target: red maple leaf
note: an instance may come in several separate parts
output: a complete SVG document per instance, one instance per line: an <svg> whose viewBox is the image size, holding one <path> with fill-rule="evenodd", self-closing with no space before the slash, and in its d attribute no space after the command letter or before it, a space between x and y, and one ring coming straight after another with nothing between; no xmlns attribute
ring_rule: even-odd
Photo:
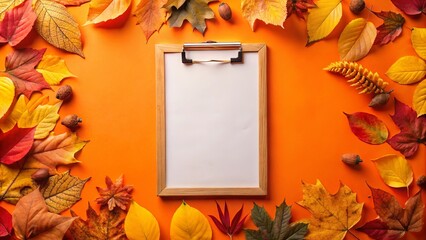
<svg viewBox="0 0 426 240"><path fill-rule="evenodd" d="M380 12L373 12L376 16L384 20L384 23L378 27L377 28L377 35L374 44L384 45L395 40L402 32L402 27L405 22L405 18L400 14L390 11L384 12L386 11L382 11Z"/></svg>
<svg viewBox="0 0 426 240"><path fill-rule="evenodd" d="M426 14L426 0L391 0L395 6L399 8L401 10L408 15L417 15L422 13Z"/></svg>
<svg viewBox="0 0 426 240"><path fill-rule="evenodd" d="M51 89L50 85L46 82L41 73L37 72L35 68L42 58L46 50L46 49L37 50L28 48L16 50L7 56L5 63L6 68L6 72L14 83L15 86L16 96L23 94L28 98L30 98L31 94L36 91L40 91L43 89Z"/></svg>
<svg viewBox="0 0 426 240"><path fill-rule="evenodd" d="M291 16L292 13L296 13L296 15L300 18L305 19L304 15L303 14L307 12L309 8L313 8L316 7L316 6L313 0L290 0L288 1L287 2L287 18Z"/></svg>
<svg viewBox="0 0 426 240"><path fill-rule="evenodd" d="M132 195L131 194L133 190L133 186L125 186L123 182L123 176L120 176L114 184L111 179L107 176L105 180L107 188L103 188L97 187L100 197L96 199L96 202L102 206L104 205L108 205L108 208L111 212L116 206L124 210L126 210L128 206L132 199Z"/></svg>
<svg viewBox="0 0 426 240"><path fill-rule="evenodd" d="M395 149L399 151L407 158L414 156L418 149L420 143L426 144L426 115L421 116L417 118L417 113L410 107L399 101L395 98L395 114L391 116L393 121L399 128L402 131L386 141Z"/></svg>
<svg viewBox="0 0 426 240"><path fill-rule="evenodd" d="M209 215L210 217L213 221L218 229L225 234L227 234L230 238L234 235L239 233L241 231L245 221L247 215L241 220L240 220L242 215L243 207L243 205L241 208L235 215L232 219L231 223L229 211L227 205L226 201L225 204L224 212L223 212L219 204L216 202L218 212L219 216L219 219L211 215Z"/></svg>

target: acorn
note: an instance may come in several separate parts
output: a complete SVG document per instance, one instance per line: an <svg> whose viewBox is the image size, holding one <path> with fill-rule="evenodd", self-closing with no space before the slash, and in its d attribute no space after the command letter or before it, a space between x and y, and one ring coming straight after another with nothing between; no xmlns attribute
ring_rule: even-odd
<svg viewBox="0 0 426 240"><path fill-rule="evenodd" d="M31 178L36 181L38 182L46 180L50 175L49 170L46 168L41 168L39 169L31 175Z"/></svg>
<svg viewBox="0 0 426 240"><path fill-rule="evenodd" d="M72 90L71 86L67 85L63 85L65 86L62 86L58 89L56 94L56 98L60 100L65 100L69 99L72 95Z"/></svg>
<svg viewBox="0 0 426 240"><path fill-rule="evenodd" d="M363 9L365 8L365 4L364 0L351 0L349 6L350 9L352 13L356 14L356 15L360 14Z"/></svg>
<svg viewBox="0 0 426 240"><path fill-rule="evenodd" d="M423 189L426 189L426 176L424 175L421 176L417 179L416 184Z"/></svg>
<svg viewBox="0 0 426 240"><path fill-rule="evenodd" d="M341 160L346 164L352 166L358 165L362 160L358 154L348 153L341 155Z"/></svg>
<svg viewBox="0 0 426 240"><path fill-rule="evenodd" d="M385 105L389 101L390 95L391 92L385 92L387 93L382 93L375 95L372 99L369 104L369 107L371 107L375 109L379 108Z"/></svg>
<svg viewBox="0 0 426 240"><path fill-rule="evenodd" d="M232 13L231 9L227 3L221 2L218 8L219 15L223 18L223 19L227 21L231 19L232 17Z"/></svg>
<svg viewBox="0 0 426 240"><path fill-rule="evenodd" d="M61 124L65 126L71 130L73 131L76 130L76 129L82 121L82 119L75 114L71 114L64 117L64 118L61 122Z"/></svg>

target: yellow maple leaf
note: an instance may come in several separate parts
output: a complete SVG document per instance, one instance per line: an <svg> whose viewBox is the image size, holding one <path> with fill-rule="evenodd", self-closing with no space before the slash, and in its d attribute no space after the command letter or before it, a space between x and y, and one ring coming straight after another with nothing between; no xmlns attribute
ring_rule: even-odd
<svg viewBox="0 0 426 240"><path fill-rule="evenodd" d="M57 56L49 55L44 55L42 59L36 68L37 71L42 74L47 83L51 85L57 85L65 78L71 77L75 77L68 69L66 65L64 60Z"/></svg>
<svg viewBox="0 0 426 240"><path fill-rule="evenodd" d="M137 19L137 24L141 24L140 25L145 35L147 41L154 32L159 30L164 23L166 19L166 9L162 7L167 3L167 0L140 0L142 1L138 4L134 13Z"/></svg>
<svg viewBox="0 0 426 240"><path fill-rule="evenodd" d="M125 13L131 4L132 0L92 0L90 3L87 22L86 21L85 25L90 24L96 24L110 20L113 20L119 17Z"/></svg>
<svg viewBox="0 0 426 240"><path fill-rule="evenodd" d="M415 56L405 56L400 58L393 64L391 66L386 73L387 76L394 81L400 84L412 84L417 82L423 79L426 75L426 65L425 61Z"/></svg>
<svg viewBox="0 0 426 240"><path fill-rule="evenodd" d="M34 7L34 11L38 15L35 23L35 27L40 36L55 47L77 54L84 58L84 55L82 50L81 35L78 23L75 20L63 5L51 0L36 0Z"/></svg>
<svg viewBox="0 0 426 240"><path fill-rule="evenodd" d="M189 206L186 202L182 202L180 206L176 211L173 216L171 221L170 236L170 240L211 240L212 236L212 231L209 223L206 217L198 210Z"/></svg>
<svg viewBox="0 0 426 240"><path fill-rule="evenodd" d="M132 201L128 212L126 216L124 225L127 238L130 240L139 240L143 239L156 240L160 239L160 230L158 222L154 216L146 209L142 207L134 201Z"/></svg>
<svg viewBox="0 0 426 240"><path fill-rule="evenodd" d="M15 94L15 90L14 83L9 78L5 77L0 77L0 119L7 113L14 99Z"/></svg>
<svg viewBox="0 0 426 240"><path fill-rule="evenodd" d="M339 240L344 239L346 234L361 218L363 203L358 203L356 200L356 194L347 186L342 184L336 194L329 194L318 179L315 185L307 184L303 183L303 200L297 203L312 213L312 218L308 219L309 225L309 232L305 239L324 240Z"/></svg>
<svg viewBox="0 0 426 240"><path fill-rule="evenodd" d="M341 0L320 0L315 3L318 7L309 9L309 12L307 20L308 45L314 42L322 39L329 35L332 32L339 22L342 16L342 5Z"/></svg>
<svg viewBox="0 0 426 240"><path fill-rule="evenodd" d="M411 39L413 47L418 55L423 59L426 60L426 28L413 28L412 31Z"/></svg>
<svg viewBox="0 0 426 240"><path fill-rule="evenodd" d="M399 188L406 187L408 190L408 186L412 183L413 179L413 174L412 170L407 161L404 157L392 154L390 154L373 160L378 171L383 180L389 187Z"/></svg>
<svg viewBox="0 0 426 240"><path fill-rule="evenodd" d="M342 32L338 41L338 46L340 58L343 61L357 61L366 56L372 47L376 37L377 31L373 23L369 22L363 18L358 18L353 20L346 26Z"/></svg>
<svg viewBox="0 0 426 240"><path fill-rule="evenodd" d="M31 112L27 110L22 114L18 121L18 127L23 128L29 128L37 126L35 134L34 139L42 139L48 136L51 131L53 130L56 125L56 123L59 118L58 112L62 102L59 102L54 105L41 105L36 108Z"/></svg>
<svg viewBox="0 0 426 240"><path fill-rule="evenodd" d="M254 24L256 19L259 19L267 24L271 24L283 27L283 23L286 19L287 15L287 0L242 0L241 2L242 14L244 18L248 21L253 31L254 29Z"/></svg>
<svg viewBox="0 0 426 240"><path fill-rule="evenodd" d="M426 114L426 81L422 81L416 88L413 97L413 108L416 110L417 114L418 117L422 115Z"/></svg>

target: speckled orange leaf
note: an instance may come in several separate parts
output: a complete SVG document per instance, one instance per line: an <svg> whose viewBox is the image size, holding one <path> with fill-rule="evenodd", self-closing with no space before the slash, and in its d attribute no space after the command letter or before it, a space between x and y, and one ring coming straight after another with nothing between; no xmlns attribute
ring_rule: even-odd
<svg viewBox="0 0 426 240"><path fill-rule="evenodd" d="M267 24L271 24L283 27L283 23L286 19L287 15L287 0L242 0L241 2L242 14L244 18L248 21L253 31L254 29L254 24L257 18Z"/></svg>
<svg viewBox="0 0 426 240"><path fill-rule="evenodd" d="M97 24L102 22L106 22L106 21L115 19L124 14L131 4L132 0L92 0L90 3L87 22L84 24Z"/></svg>
<svg viewBox="0 0 426 240"><path fill-rule="evenodd" d="M140 25L145 35L147 42L151 36L154 32L159 30L165 21L166 15L166 9L162 8L167 2L167 0L141 0L136 9L135 13L134 13L137 19L137 24Z"/></svg>

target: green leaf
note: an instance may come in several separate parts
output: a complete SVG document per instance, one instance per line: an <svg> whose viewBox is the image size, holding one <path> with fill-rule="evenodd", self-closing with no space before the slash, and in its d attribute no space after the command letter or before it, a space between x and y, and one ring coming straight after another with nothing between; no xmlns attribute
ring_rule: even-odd
<svg viewBox="0 0 426 240"><path fill-rule="evenodd" d="M304 239L305 236L308 232L308 224L306 223L294 223L290 225L286 234L283 239L290 240L297 240Z"/></svg>
<svg viewBox="0 0 426 240"><path fill-rule="evenodd" d="M255 202L254 205L254 206L251 212L251 217L256 226L260 229L263 229L268 231L269 232L272 230L273 222L269 215L263 207L259 207Z"/></svg>
<svg viewBox="0 0 426 240"><path fill-rule="evenodd" d="M275 219L273 222L273 229L272 231L274 239L283 239L286 233L286 231L289 225L289 222L291 218L291 209L290 207L286 205L285 200L284 201L281 205L276 208Z"/></svg>

